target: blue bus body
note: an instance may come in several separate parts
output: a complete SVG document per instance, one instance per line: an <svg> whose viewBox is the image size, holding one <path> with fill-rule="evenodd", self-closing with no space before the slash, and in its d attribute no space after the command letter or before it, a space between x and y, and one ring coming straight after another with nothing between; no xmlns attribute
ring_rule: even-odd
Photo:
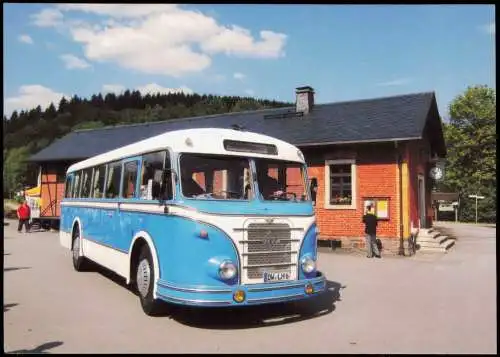
<svg viewBox="0 0 500 357"><path fill-rule="evenodd" d="M185 197L182 190L183 183L178 177L182 169L180 161L182 154L168 147L165 151L170 161L172 192L168 200L140 198L140 173L144 171L142 154L107 161L101 165L106 172L104 183L114 173L106 163L113 161L121 170L121 178L125 177L126 164L132 162L137 178L130 174L130 182L136 180L131 199L124 197L125 183L120 180L119 197L82 197L84 169L68 171L67 192L78 185L75 178L80 171L80 195L67 193L61 205L60 239L62 245L69 249L73 249L75 237L80 237L79 254L84 257L112 270L125 278L128 284L136 280L137 248L146 245L151 253L154 274L153 299L178 304L204 306L240 306L306 299L317 295L325 290L325 276L315 268L317 257L317 231L313 206L311 200L265 200L259 195L244 200L240 199L195 198ZM235 276L229 278L221 276L221 264L229 262L236 267ZM92 187L96 186L99 164L90 165ZM256 158L244 153L239 154L248 160L248 172L254 168ZM258 192L258 182L252 181L250 188ZM314 269L305 269L306 260L313 263Z"/></svg>

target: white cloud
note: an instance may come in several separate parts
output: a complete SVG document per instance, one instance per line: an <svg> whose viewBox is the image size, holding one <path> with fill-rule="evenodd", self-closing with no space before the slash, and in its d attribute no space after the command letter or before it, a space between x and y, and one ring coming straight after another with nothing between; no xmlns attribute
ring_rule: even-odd
<svg viewBox="0 0 500 357"><path fill-rule="evenodd" d="M118 18L133 18L142 17L161 12L176 10L177 5L171 4L62 4L57 6L58 8L65 11L79 11Z"/></svg>
<svg viewBox="0 0 500 357"><path fill-rule="evenodd" d="M122 92L125 91L126 88L124 86L117 84L104 84L102 88L102 91L105 93L115 93L117 94Z"/></svg>
<svg viewBox="0 0 500 357"><path fill-rule="evenodd" d="M227 26L220 24L213 18L198 11L183 9L175 5L103 4L62 4L53 9L53 16L64 13L73 17L65 22L68 32L74 41L82 45L86 58L93 61L115 63L124 68L136 70L144 73L177 76L203 71L211 65L212 60L211 56L220 53L242 57L255 58L277 58L283 56L287 35L270 31L260 31L260 38L254 38L249 30L236 26ZM105 17L91 22L73 19L83 12ZM46 20L38 24L46 25L50 21ZM42 15L43 11L37 17L48 17Z"/></svg>
<svg viewBox="0 0 500 357"><path fill-rule="evenodd" d="M261 41L256 42L253 38L248 30L233 25L232 28L222 28L215 34L204 41L200 46L209 53L224 53L227 55L233 55L243 57L252 57L275 58L284 56L283 46L286 40L286 35L269 31L260 31Z"/></svg>
<svg viewBox="0 0 500 357"><path fill-rule="evenodd" d="M234 73L233 77L236 79L243 80L246 76L246 75L242 73L237 72L235 73Z"/></svg>
<svg viewBox="0 0 500 357"><path fill-rule="evenodd" d="M63 14L58 9L54 8L46 8L38 13L31 15L33 22L36 26L43 27L55 27L61 25L63 18Z"/></svg>
<svg viewBox="0 0 500 357"><path fill-rule="evenodd" d="M254 90L250 89L246 89L245 92L247 95L253 96L255 94Z"/></svg>
<svg viewBox="0 0 500 357"><path fill-rule="evenodd" d="M28 35L25 34L18 36L18 40L23 43L29 44L33 44L34 43L32 38Z"/></svg>
<svg viewBox="0 0 500 357"><path fill-rule="evenodd" d="M64 63L66 68L69 69L82 69L89 68L90 64L84 60L77 57L77 56L70 54L64 54L60 56L60 58Z"/></svg>
<svg viewBox="0 0 500 357"><path fill-rule="evenodd" d="M412 80L411 78L400 78L395 80L384 82L378 83L377 86L399 86L407 84L408 84L413 81Z"/></svg>
<svg viewBox="0 0 500 357"><path fill-rule="evenodd" d="M20 87L16 96L6 98L4 102L4 115L10 115L15 110L19 111L22 110L29 110L35 108L39 105L44 109L48 107L52 101L57 108L58 103L63 96L69 98L70 96L62 93L56 92L51 89L38 84L33 85L25 85Z"/></svg>
<svg viewBox="0 0 500 357"><path fill-rule="evenodd" d="M144 95L149 94L154 94L159 93L163 94L174 93L179 93L183 92L186 94L192 94L193 90L185 86L182 86L178 88L167 88L157 84L158 83L151 83L143 86L140 86L136 88L139 92Z"/></svg>
<svg viewBox="0 0 500 357"><path fill-rule="evenodd" d="M480 28L482 31L487 33L491 35L495 35L495 22L492 22L492 23L481 26Z"/></svg>

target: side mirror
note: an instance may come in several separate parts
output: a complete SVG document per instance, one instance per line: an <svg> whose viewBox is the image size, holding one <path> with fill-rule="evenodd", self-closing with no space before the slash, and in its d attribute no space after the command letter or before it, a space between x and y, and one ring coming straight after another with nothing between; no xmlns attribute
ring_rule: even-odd
<svg viewBox="0 0 500 357"><path fill-rule="evenodd" d="M310 193L311 199L314 205L316 205L316 196L318 184L317 182L317 178L311 178L309 188L310 186Z"/></svg>
<svg viewBox="0 0 500 357"><path fill-rule="evenodd" d="M164 179L169 176L167 175L172 175L173 180L176 182L178 181L178 176L175 170L173 169L164 169L163 172L163 177Z"/></svg>

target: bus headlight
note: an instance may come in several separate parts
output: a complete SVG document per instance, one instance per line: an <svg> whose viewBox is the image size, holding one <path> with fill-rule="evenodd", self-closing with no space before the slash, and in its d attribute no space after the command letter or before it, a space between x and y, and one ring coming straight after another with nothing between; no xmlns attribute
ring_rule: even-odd
<svg viewBox="0 0 500 357"><path fill-rule="evenodd" d="M219 267L219 275L222 279L227 280L233 279L236 275L237 273L237 269L235 265L230 261L225 260L227 261L222 262Z"/></svg>
<svg viewBox="0 0 500 357"><path fill-rule="evenodd" d="M301 259L301 265L303 272L308 273L312 273L316 268L316 263L310 256L306 256Z"/></svg>

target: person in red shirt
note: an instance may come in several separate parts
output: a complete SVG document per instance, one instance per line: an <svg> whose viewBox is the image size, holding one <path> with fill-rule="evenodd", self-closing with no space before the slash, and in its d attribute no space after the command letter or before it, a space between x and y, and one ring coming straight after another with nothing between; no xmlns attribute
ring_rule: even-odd
<svg viewBox="0 0 500 357"><path fill-rule="evenodd" d="M19 221L18 228L18 232L22 231L23 224L25 226L25 230L28 234L30 230L29 224L30 216L30 208L25 200L23 200L23 201L17 210L17 214Z"/></svg>

